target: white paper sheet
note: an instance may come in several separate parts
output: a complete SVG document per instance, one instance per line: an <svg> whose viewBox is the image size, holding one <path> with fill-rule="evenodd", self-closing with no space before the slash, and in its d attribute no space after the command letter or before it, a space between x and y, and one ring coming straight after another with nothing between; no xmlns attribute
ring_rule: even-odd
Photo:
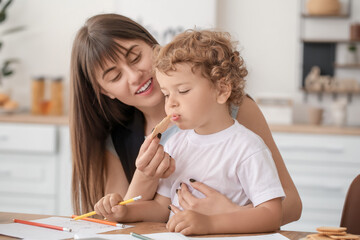
<svg viewBox="0 0 360 240"><path fill-rule="evenodd" d="M37 222L52 225L64 227L72 229L72 232L67 232L56 230L40 227L17 223L4 224L0 224L0 234L15 237L27 239L45 240L73 238L75 234L92 234L106 232L114 230L123 229L123 228L97 223L87 221L83 220L73 221L69 218L55 217L33 220L33 222ZM133 227L128 225L124 225L124 229L125 228Z"/></svg>
<svg viewBox="0 0 360 240"><path fill-rule="evenodd" d="M140 239L134 237L129 234L76 234L74 238L74 239L91 240L138 240ZM189 238L179 233L164 232L164 233L145 234L141 234L143 235L151 238L157 240L188 240Z"/></svg>
<svg viewBox="0 0 360 240"><path fill-rule="evenodd" d="M124 225L124 228L112 226L99 223L91 222L84 220L78 220L76 221L69 218L54 217L50 217L50 218L35 220L33 221L36 222L43 223L53 225L65 227L72 229L72 233L85 233L89 234L92 233L101 233L110 231L132 227L134 227L129 225Z"/></svg>
<svg viewBox="0 0 360 240"><path fill-rule="evenodd" d="M282 235L278 233L274 233L276 234L269 234L254 236L247 236L229 237L224 237L206 238L200 238L190 237L187 239L192 240L289 240L289 239Z"/></svg>
<svg viewBox="0 0 360 240"><path fill-rule="evenodd" d="M141 234L151 238L155 240L290 240L279 233L272 234L268 234L255 236L250 236L228 237L209 237L205 238L201 237L187 237L181 234L177 233L170 233L166 233L146 234ZM77 234L74 239L89 240L135 240L138 239L129 235L121 234Z"/></svg>

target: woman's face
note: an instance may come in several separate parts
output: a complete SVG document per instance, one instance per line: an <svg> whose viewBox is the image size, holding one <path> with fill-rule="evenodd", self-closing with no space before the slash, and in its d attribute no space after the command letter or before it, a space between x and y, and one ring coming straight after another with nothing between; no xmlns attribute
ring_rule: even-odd
<svg viewBox="0 0 360 240"><path fill-rule="evenodd" d="M152 49L146 42L139 40L118 40L119 44L125 48L125 55L120 55L120 59L115 63L107 61L104 68L100 70L97 79L102 89L102 93L115 100L115 98L128 105L133 106L141 110L153 107L161 103L163 99L158 83L152 71Z"/></svg>

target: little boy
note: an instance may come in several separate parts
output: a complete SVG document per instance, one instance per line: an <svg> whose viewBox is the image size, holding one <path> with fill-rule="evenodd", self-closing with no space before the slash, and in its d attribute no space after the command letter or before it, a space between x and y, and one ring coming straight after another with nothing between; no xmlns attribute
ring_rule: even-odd
<svg viewBox="0 0 360 240"><path fill-rule="evenodd" d="M164 148L176 161L176 170L170 177L161 180L154 200L139 202L125 206L117 207L117 220L125 222L146 221L168 221L167 228L171 231L181 232L186 235L195 234L238 233L264 232L277 230L280 226L282 213L281 200L285 196L270 151L259 136L247 129L230 116L231 106L239 105L244 95L244 78L247 72L242 59L232 45L229 35L225 33L210 31L187 31L175 37L173 41L162 48L155 49L155 73L161 89L165 97L165 108L167 115L172 115L171 120L183 131L179 131L166 142ZM252 202L253 208L242 208L234 212L211 215L206 215L190 210L180 211L177 194L181 184L185 184L195 179L201 181L225 195L233 202L242 206ZM201 197L201 193L191 188L192 193L196 196ZM176 212L169 220L169 208Z"/></svg>

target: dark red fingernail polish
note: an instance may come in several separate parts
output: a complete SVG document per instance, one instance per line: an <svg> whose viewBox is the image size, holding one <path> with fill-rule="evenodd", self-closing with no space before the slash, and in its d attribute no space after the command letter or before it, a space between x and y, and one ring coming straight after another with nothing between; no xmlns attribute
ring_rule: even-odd
<svg viewBox="0 0 360 240"><path fill-rule="evenodd" d="M161 133L158 133L157 136L160 140L162 135Z"/></svg>
<svg viewBox="0 0 360 240"><path fill-rule="evenodd" d="M191 182L196 182L196 180L191 178L188 180Z"/></svg>
<svg viewBox="0 0 360 240"><path fill-rule="evenodd" d="M170 205L168 205L168 209L171 211L172 210Z"/></svg>

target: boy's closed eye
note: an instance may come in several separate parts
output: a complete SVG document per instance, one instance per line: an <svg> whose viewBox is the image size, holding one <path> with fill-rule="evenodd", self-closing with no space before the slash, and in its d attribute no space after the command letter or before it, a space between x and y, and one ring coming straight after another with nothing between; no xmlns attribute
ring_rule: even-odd
<svg viewBox="0 0 360 240"><path fill-rule="evenodd" d="M189 92L191 90L189 89L185 90L179 90L180 95L181 94L185 94Z"/></svg>

